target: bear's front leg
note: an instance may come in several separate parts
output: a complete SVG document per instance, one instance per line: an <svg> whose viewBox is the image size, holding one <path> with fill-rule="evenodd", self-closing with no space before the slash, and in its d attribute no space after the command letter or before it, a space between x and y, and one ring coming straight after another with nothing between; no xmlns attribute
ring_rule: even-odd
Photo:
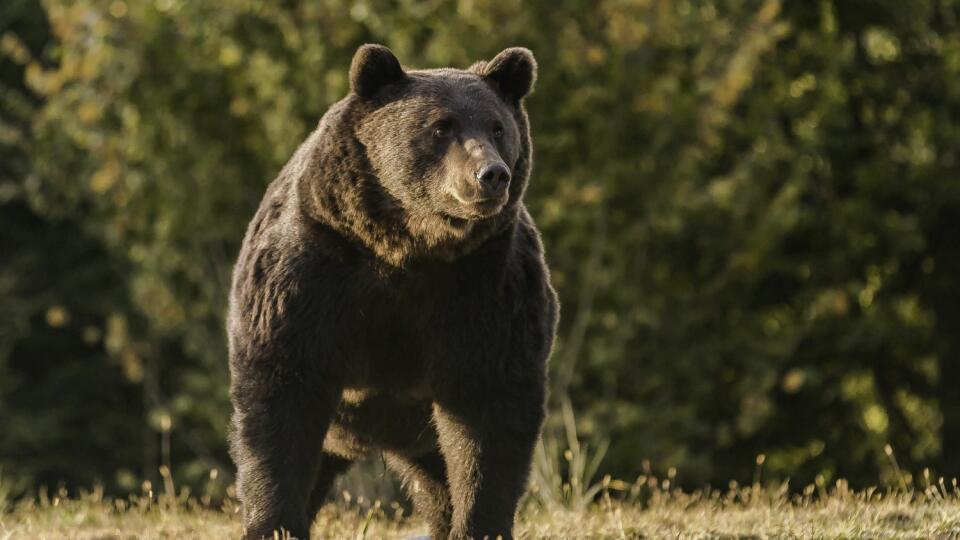
<svg viewBox="0 0 960 540"><path fill-rule="evenodd" d="M332 402L301 386L298 381L265 391L260 387L235 385L232 391L234 414L232 420L231 453L238 468L237 492L243 508L244 538L250 540L274 537L274 531L302 539L308 538L311 517L309 499L319 471L322 444L334 407Z"/></svg>
<svg viewBox="0 0 960 540"><path fill-rule="evenodd" d="M434 417L447 470L453 508L451 539L511 539L514 519L519 500L525 490L535 446L544 417L544 388L541 381L518 386L486 385L485 391L474 385L468 390L462 386L438 398L434 411Z"/></svg>

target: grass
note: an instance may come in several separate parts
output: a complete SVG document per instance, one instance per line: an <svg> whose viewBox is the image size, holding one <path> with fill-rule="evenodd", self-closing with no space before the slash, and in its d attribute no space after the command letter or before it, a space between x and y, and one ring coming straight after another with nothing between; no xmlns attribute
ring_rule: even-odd
<svg viewBox="0 0 960 540"><path fill-rule="evenodd" d="M821 479L795 494L786 483L760 485L764 456L758 456L756 473L752 485L685 492L675 487L675 469L660 479L647 472L631 482L595 477L607 446L602 442L591 445L581 442L571 407L563 406L560 428L546 431L535 456L530 489L519 514L515 532L520 539L700 539L749 540L770 538L825 539L911 539L960 540L960 491L956 481L933 478L928 471L915 478L900 471L889 445L886 450L898 480L895 487L854 491L842 479L829 486ZM173 483L161 466L164 494L156 495L147 481L142 494L123 498L107 498L99 488L70 498L65 491L12 503L0 476L0 540L73 538L93 540L142 539L237 538L241 532L238 502L229 498L222 505L212 506L208 497L193 498L185 488L175 499ZM335 503L324 506L313 525L314 537L351 540L408 538L427 534L425 525L396 502L386 506L369 500L369 495L388 497L393 495L345 478L340 487L360 488L368 497L353 496L345 489Z"/></svg>
<svg viewBox="0 0 960 540"><path fill-rule="evenodd" d="M707 539L820 538L854 539L867 538L960 540L960 495L955 488L936 483L924 489L885 491L871 489L860 492L850 491L842 481L829 489L810 486L800 495L789 495L785 485L764 487L757 485L726 490L686 493L670 488L669 480L642 477L632 484L605 480L597 501L579 510L543 507L530 497L518 520L518 538L535 539L587 538L592 539L702 538ZM136 538L235 538L241 531L236 503L229 501L220 508L209 508L193 500L169 501L144 495L121 499L108 499L97 490L74 498L44 497L12 505L0 517L0 540L31 538L131 539ZM319 538L355 539L404 538L425 534L425 527L415 517L407 516L399 505L385 508L357 500L327 505L314 523L314 535Z"/></svg>

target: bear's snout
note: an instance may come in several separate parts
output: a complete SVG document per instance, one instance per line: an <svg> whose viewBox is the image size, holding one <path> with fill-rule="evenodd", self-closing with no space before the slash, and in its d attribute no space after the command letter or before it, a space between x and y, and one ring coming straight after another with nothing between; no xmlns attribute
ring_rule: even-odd
<svg viewBox="0 0 960 540"><path fill-rule="evenodd" d="M499 198L505 192L510 180L511 175L509 170L501 160L483 165L476 173L476 178L484 188L484 191L490 191L494 198Z"/></svg>
<svg viewBox="0 0 960 540"><path fill-rule="evenodd" d="M487 159L484 163L472 171L472 174L462 174L455 177L448 185L447 192L455 201L459 208L455 212L466 219L485 218L495 215L504 207L509 197L508 191L511 179L511 171L501 159Z"/></svg>
<svg viewBox="0 0 960 540"><path fill-rule="evenodd" d="M510 171L501 160L489 162L478 169L475 174L476 184L473 197L466 201L473 212L482 217L488 217L500 211L508 198L508 189L511 176Z"/></svg>

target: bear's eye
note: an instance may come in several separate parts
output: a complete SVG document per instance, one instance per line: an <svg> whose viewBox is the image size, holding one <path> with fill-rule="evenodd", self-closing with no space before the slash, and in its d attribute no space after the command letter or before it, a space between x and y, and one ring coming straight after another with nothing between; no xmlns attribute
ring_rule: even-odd
<svg viewBox="0 0 960 540"><path fill-rule="evenodd" d="M504 130L502 125L498 124L494 126L493 131L493 136L498 139L502 137L504 133Z"/></svg>
<svg viewBox="0 0 960 540"><path fill-rule="evenodd" d="M433 136L438 139L447 139L453 135L454 127L452 122L448 120L445 120L438 123L434 126L433 132Z"/></svg>

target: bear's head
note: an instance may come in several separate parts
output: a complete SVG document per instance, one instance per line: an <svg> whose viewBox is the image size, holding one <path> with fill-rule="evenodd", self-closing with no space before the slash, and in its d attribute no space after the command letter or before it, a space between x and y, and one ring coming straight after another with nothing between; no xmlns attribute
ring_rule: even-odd
<svg viewBox="0 0 960 540"><path fill-rule="evenodd" d="M476 63L467 70L453 69L405 70L388 47L366 44L357 50L350 69L351 94L345 101L350 104L349 129L362 148L364 167L375 182L364 187L368 200L365 218L400 221L413 243L423 249L442 248L474 240L515 217L527 182L531 160L530 136L522 99L531 91L536 75L536 62L531 52L524 48L508 48L489 61ZM386 202L368 194L373 191Z"/></svg>

